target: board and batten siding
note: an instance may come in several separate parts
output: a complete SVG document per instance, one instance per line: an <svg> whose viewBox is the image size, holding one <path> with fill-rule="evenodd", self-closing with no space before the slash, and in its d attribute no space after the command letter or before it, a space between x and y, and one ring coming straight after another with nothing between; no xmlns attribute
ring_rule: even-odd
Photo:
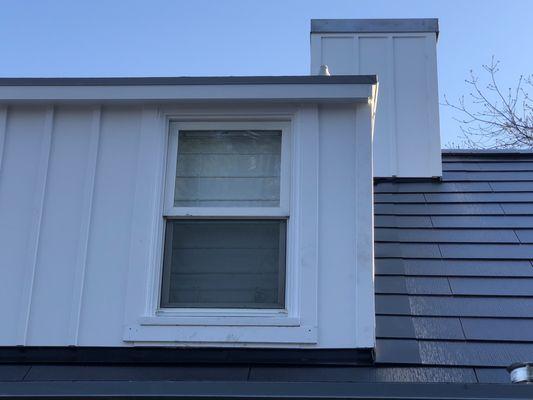
<svg viewBox="0 0 533 400"><path fill-rule="evenodd" d="M140 127L140 109L130 107L70 106L13 106L0 111L0 139L3 149L0 167L0 254L0 313L4 322L0 331L0 344L5 345L121 345L121 340L132 210L136 168Z"/></svg>
<svg viewBox="0 0 533 400"><path fill-rule="evenodd" d="M31 105L15 104L0 107L0 315L3 322L0 331L0 346L130 346L136 343L124 341L124 320L143 316L146 292L131 289L145 285L145 276L130 275L142 271L149 252L153 207L159 197L153 192L156 167L153 160L163 160L162 135L146 130L147 118L142 105L88 105ZM302 254L302 263L314 258L318 259L317 292L318 342L308 345L320 347L371 347L373 343L372 231L371 114L370 105L309 107L300 113L301 142L318 141L318 153L298 155L312 161L317 169L300 171L302 179L315 179L318 202L312 209L317 217L318 235ZM309 133L317 127L318 140ZM359 289L358 281L369 282Z"/></svg>
<svg viewBox="0 0 533 400"><path fill-rule="evenodd" d="M379 177L404 177L409 178L442 176L438 99L436 36L436 32L384 33L379 31L360 33L354 28L354 32L333 33L323 32L311 34L311 74L317 74L322 64L328 65L330 73L334 75L365 74L376 74L379 78L379 100L377 104L373 150L374 160L374 176Z"/></svg>

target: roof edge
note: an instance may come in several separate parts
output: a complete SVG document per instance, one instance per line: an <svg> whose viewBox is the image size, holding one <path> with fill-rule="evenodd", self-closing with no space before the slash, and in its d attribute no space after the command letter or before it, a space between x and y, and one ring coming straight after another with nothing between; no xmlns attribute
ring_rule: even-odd
<svg viewBox="0 0 533 400"><path fill-rule="evenodd" d="M442 155L473 155L477 156L484 155L488 156L501 155L514 155L518 156L523 155L533 155L533 149L442 149Z"/></svg>
<svg viewBox="0 0 533 400"><path fill-rule="evenodd" d="M0 86L142 86L173 85L246 85L281 84L367 84L372 85L377 83L377 75L346 75L324 76L313 75L305 76L301 76L248 76L194 77L26 77L0 78Z"/></svg>
<svg viewBox="0 0 533 400"><path fill-rule="evenodd" d="M223 398L228 399L272 398L285 399L329 399L333 398L352 399L441 399L456 400L501 399L531 399L531 389L530 385L459 383L335 383L327 382L269 382L247 381L236 382L194 381L91 381L59 381L3 382L0 398L70 398L114 398L119 399L132 398L157 399L161 398L184 399L198 398L205 399Z"/></svg>
<svg viewBox="0 0 533 400"><path fill-rule="evenodd" d="M76 347L54 346L1 346L0 351L0 365L28 363L45 364L126 364L141 365L158 364L162 365L173 364L223 364L227 365L246 364L269 364L284 365L288 364L309 365L367 366L373 364L373 351L369 348L331 349L253 348L188 347L90 347L80 346Z"/></svg>

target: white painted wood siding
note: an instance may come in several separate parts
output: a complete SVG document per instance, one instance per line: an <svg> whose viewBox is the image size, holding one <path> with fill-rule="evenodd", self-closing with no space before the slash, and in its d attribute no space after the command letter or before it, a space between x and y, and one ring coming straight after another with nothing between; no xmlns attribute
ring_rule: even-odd
<svg viewBox="0 0 533 400"><path fill-rule="evenodd" d="M158 171L164 169L165 148L158 130L165 125L157 123L157 106L115 105L20 105L0 106L0 316L3 322L0 331L0 346L31 345L131 346L131 342L124 342L124 322L132 315L126 315L126 301L139 319L148 293L131 291L145 276L136 274L143 268L149 269L152 219L151 213L162 194L154 192ZM372 246L371 233L372 203L370 105L362 103L358 105L324 106L317 112L310 106L302 106L298 123L303 133L298 139L304 144L316 140L306 130L318 126L319 153L300 154L317 168L301 172L303 177L318 182L312 188L318 192L318 206L310 210L318 215L318 236L307 245L300 261L304 267L313 256L319 258L317 343L300 345L315 347L344 347L371 346L373 342ZM257 108L267 114L280 113L285 105ZM369 237L363 242L356 236L362 232Z"/></svg>

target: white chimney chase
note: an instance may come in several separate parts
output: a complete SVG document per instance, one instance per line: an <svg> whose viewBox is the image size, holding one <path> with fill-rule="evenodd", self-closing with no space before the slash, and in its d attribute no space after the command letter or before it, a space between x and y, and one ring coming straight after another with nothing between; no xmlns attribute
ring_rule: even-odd
<svg viewBox="0 0 533 400"><path fill-rule="evenodd" d="M311 21L311 75L318 75L322 65L328 65L331 75L377 74L379 84L379 100L377 106L374 135L374 177L384 177L424 178L442 176L438 99L436 48L438 32L438 19L316 19Z"/></svg>

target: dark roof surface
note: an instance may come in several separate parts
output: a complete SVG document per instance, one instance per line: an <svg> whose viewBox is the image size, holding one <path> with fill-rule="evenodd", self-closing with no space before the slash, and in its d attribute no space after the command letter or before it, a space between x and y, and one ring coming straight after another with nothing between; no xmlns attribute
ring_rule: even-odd
<svg viewBox="0 0 533 400"><path fill-rule="evenodd" d="M232 365L216 364L170 364L162 365L118 364L54 365L39 363L0 365L0 386L11 393L53 384L61 390L79 390L83 387L105 387L131 389L133 385L148 382L143 388L167 388L154 382L174 383L207 382L205 388L214 381L232 383L235 393L242 388L285 388L295 394L297 385L304 391L319 383L326 385L337 383L336 389L364 397L369 383L380 383L372 388L392 388L392 393L404 393L405 398L428 398L417 384L433 383L430 394L448 398L533 397L533 386L510 385L505 367L515 362L533 360L533 187L533 152L443 153L443 181L417 180L378 181L375 185L376 310L377 330L376 361L374 365L343 365L332 363L270 365L246 362ZM416 386L393 387L397 383L410 383ZM457 383L461 385L435 385L438 383ZM190 386L175 386L175 391Z"/></svg>
<svg viewBox="0 0 533 400"><path fill-rule="evenodd" d="M533 152L443 152L443 178L441 182L404 181L375 183L375 223L377 335L376 360L379 365L417 365L421 380L440 374L450 380L481 382L509 382L509 375L504 368L514 362L533 360L533 197Z"/></svg>

